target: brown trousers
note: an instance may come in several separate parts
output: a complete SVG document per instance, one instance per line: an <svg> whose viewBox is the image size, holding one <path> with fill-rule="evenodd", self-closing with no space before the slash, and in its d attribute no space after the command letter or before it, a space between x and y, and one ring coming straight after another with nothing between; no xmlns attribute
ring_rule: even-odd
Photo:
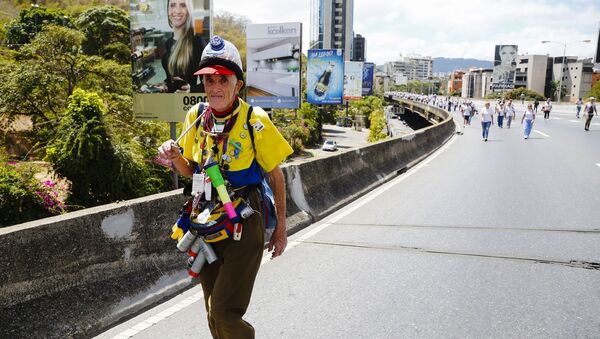
<svg viewBox="0 0 600 339"><path fill-rule="evenodd" d="M219 259L210 265L205 265L200 272L200 279L203 291L209 327L213 338L218 339L234 338L239 339L254 338L254 327L242 318L246 311L250 301L255 280L261 263L264 243L264 228L262 214L256 213L243 222L243 229L240 241L234 241L231 237L225 240L211 244ZM251 206L256 210L261 212L258 193L252 192L248 199Z"/></svg>

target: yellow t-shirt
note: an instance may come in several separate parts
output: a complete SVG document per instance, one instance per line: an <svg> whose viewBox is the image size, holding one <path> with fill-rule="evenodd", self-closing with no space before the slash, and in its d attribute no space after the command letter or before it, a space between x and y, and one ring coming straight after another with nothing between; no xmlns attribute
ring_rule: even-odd
<svg viewBox="0 0 600 339"><path fill-rule="evenodd" d="M239 98L239 105L229 118L236 119L234 124L227 136L219 139L209 136L202 132L206 116L201 117L199 128L194 127L180 140L179 144L183 149L183 156L187 159L202 165L206 162L207 157L213 154L211 150L216 141L218 144L218 152L213 159L218 162L224 177L228 179L234 187L238 187L259 183L262 177L261 169L268 173L294 152L269 118L265 111L259 107L254 107L248 127L246 123L250 105ZM184 123L183 130L192 124L197 117L198 104L189 110ZM256 153L253 148L249 128L253 130ZM217 123L227 119L214 118Z"/></svg>

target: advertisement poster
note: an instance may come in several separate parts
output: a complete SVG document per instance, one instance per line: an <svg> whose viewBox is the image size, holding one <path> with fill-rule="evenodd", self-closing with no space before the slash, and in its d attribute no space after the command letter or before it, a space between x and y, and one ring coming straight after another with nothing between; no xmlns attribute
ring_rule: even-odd
<svg viewBox="0 0 600 339"><path fill-rule="evenodd" d="M331 50L308 50L307 67L307 99L309 103L318 105L323 104L341 104L343 99L344 61L343 50L339 49Z"/></svg>
<svg viewBox="0 0 600 339"><path fill-rule="evenodd" d="M344 71L344 93L343 98L346 100L353 100L362 98L362 90L363 68L363 62L346 61Z"/></svg>
<svg viewBox="0 0 600 339"><path fill-rule="evenodd" d="M186 111L198 101L205 101L204 90L199 77L193 75L200 60L202 52L210 37L212 12L212 0L131 0L130 8L132 80L134 88L134 112L137 119L175 122L184 121Z"/></svg>
<svg viewBox="0 0 600 339"><path fill-rule="evenodd" d="M362 86L362 95L364 96L368 96L373 95L373 84L375 65L374 63L364 63L363 69Z"/></svg>
<svg viewBox="0 0 600 339"><path fill-rule="evenodd" d="M247 63L246 68L247 94L246 98L248 103L265 108L300 108L300 100L301 36L302 28L299 22L289 23L260 24L246 25L247 43Z"/></svg>
<svg viewBox="0 0 600 339"><path fill-rule="evenodd" d="M492 90L499 90L512 89L514 88L514 84L516 72L516 62L518 47L517 45L496 45L495 50L493 74Z"/></svg>

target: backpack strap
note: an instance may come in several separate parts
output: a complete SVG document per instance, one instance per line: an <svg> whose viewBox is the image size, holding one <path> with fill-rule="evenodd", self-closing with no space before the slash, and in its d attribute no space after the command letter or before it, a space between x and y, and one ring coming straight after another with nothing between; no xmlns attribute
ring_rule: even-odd
<svg viewBox="0 0 600 339"><path fill-rule="evenodd" d="M252 144L254 152L256 155L256 150L255 146L254 137L253 127L251 126L250 121L253 110L253 106L251 104L250 106L247 115L246 123L248 127L248 130Z"/></svg>
<svg viewBox="0 0 600 339"><path fill-rule="evenodd" d="M203 102L199 102L197 106L197 113L196 118L197 118L199 114L203 114L205 110L205 104ZM196 129L198 129L200 124L200 120L201 122L200 118L196 123Z"/></svg>

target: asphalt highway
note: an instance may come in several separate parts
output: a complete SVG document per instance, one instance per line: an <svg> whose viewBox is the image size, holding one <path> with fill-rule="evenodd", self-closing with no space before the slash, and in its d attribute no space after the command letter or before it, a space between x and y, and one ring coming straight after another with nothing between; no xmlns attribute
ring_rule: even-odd
<svg viewBox="0 0 600 339"><path fill-rule="evenodd" d="M530 140L524 140L519 116L511 128L499 129L494 122L487 142L482 141L478 117L438 151L417 166L325 219L290 237L287 252L280 258L269 260L266 252L246 319L255 326L257 338L599 338L600 331L600 119L594 120L589 132L584 132L582 119L576 120L573 113L557 111L549 121L538 114ZM98 338L210 338L200 288L196 287L165 303L102 334Z"/></svg>

